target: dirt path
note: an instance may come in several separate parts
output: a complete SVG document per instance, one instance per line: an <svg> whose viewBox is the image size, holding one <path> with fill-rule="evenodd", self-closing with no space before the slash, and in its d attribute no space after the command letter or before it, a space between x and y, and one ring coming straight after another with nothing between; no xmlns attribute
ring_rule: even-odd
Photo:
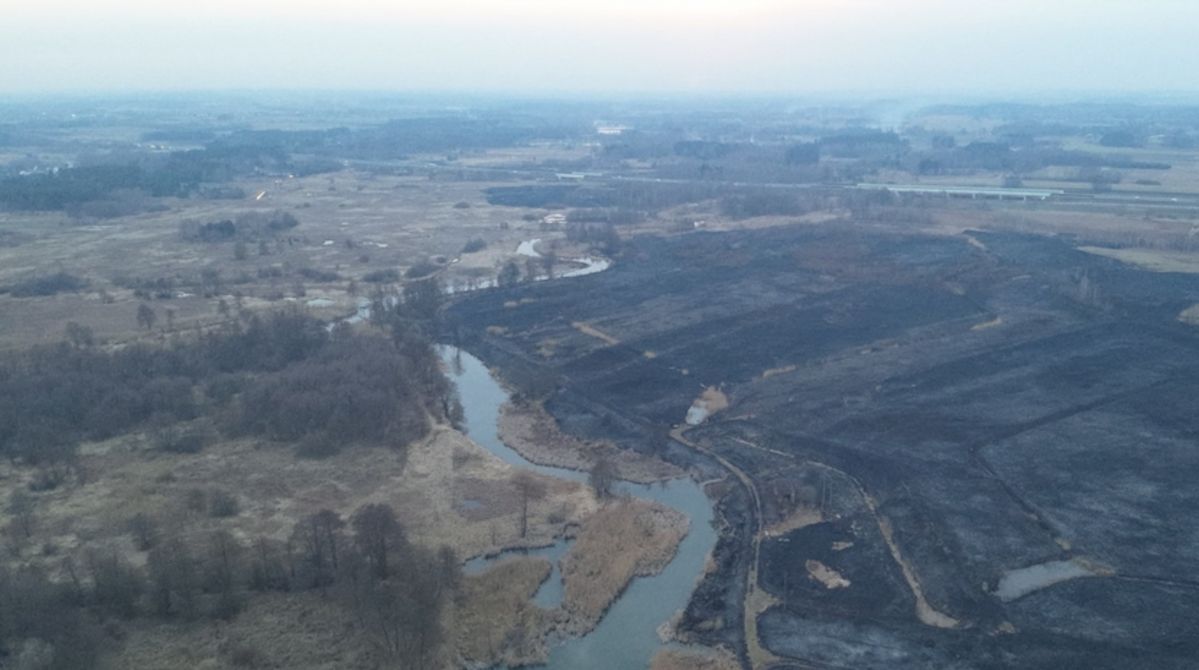
<svg viewBox="0 0 1199 670"><path fill-rule="evenodd" d="M676 441L713 458L742 482L753 498L754 530L752 541L752 558L746 578L746 593L743 613L747 650L752 669L757 670L782 660L761 645L756 626L757 615L775 603L774 599L758 586L758 575L763 515L759 494L749 475L725 458L687 439L682 428L675 428L670 434ZM791 454L738 439L738 444L800 463L826 469L844 477L853 484L875 520L893 558L900 568L916 602L916 616L924 624L940 628L957 628L963 626L961 621L934 608L928 601L917 573L903 553L895 538L890 521L877 510L877 503L858 480L847 473L822 463L811 461L802 461Z"/></svg>
<svg viewBox="0 0 1199 670"><path fill-rule="evenodd" d="M743 621L747 652L751 668L755 670L768 667L781 659L762 647L758 636L756 623L759 614L773 604L773 599L766 591L759 589L758 572L763 514L759 495L755 484L745 472L725 458L691 441L684 436L684 428L676 427L670 432L672 439L712 458L737 478L749 491L753 504L753 533L751 539L752 558L746 574L745 593L743 604Z"/></svg>

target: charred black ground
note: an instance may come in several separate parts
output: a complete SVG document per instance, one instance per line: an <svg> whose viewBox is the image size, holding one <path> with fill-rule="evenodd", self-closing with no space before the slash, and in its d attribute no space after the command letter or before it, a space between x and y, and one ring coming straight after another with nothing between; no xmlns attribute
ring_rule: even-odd
<svg viewBox="0 0 1199 670"><path fill-rule="evenodd" d="M1192 275L1148 273L1074 250L1064 239L1010 234L922 235L841 225L634 238L611 270L598 275L483 292L458 300L449 316L470 347L516 382L552 372L560 387L546 405L570 431L619 439L633 448L651 449L707 386L722 389L731 405L685 435L750 475L762 505L759 519L748 491L731 480L717 506L724 525L714 571L702 581L682 622L698 639L743 647L744 574L752 560L752 535L763 528L758 581L778 601L757 617L761 644L782 659L777 667L1187 667L1199 651L1194 634L1199 603L1199 525L1196 521L1199 419L1193 400L1199 389L1199 331L1176 321L1180 310L1199 300L1199 280ZM1059 559L1078 561L1100 575L1058 583L1006 601L994 592L1004 572ZM667 456L716 470L716 464L673 443ZM823 565L850 585L830 588L810 574ZM802 511L820 511L815 523L794 521ZM913 579L928 605L920 617Z"/></svg>

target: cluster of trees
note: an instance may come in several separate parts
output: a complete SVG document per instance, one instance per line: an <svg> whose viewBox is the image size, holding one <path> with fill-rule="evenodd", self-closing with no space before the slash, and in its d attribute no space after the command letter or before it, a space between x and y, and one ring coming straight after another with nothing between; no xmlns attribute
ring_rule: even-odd
<svg viewBox="0 0 1199 670"><path fill-rule="evenodd" d="M330 453L340 444L360 442L385 443L401 447L425 435L430 427L430 417L442 416L443 400L452 392L449 383L439 369L436 357L428 347L410 341L402 348L383 338L358 336L335 340L316 353L273 374L257 378L246 388L236 406L235 428L240 432L262 435L275 440L301 443L310 456Z"/></svg>
<svg viewBox="0 0 1199 670"><path fill-rule="evenodd" d="M907 166L922 174L939 174L957 171L986 170L993 171L1011 171L1025 173L1052 166L1088 168L1145 169L1165 170L1171 167L1168 163L1139 161L1121 156L1109 156L1081 151L1066 150L1049 146L1016 147L1007 142L972 142L966 145L912 153L903 160Z"/></svg>
<svg viewBox="0 0 1199 670"><path fill-rule="evenodd" d="M27 566L12 571L0 565L0 662L18 667L69 669L94 667L105 639L102 623L109 619L126 620L141 616L187 620L200 618L233 619L252 592L295 592L319 589L348 610L360 633L370 639L382 660L407 668L431 667L445 637L443 610L452 602L461 580L460 562L448 546L432 552L409 542L391 506L373 503L357 509L348 520L327 508L298 520L286 542L259 537L246 546L227 530L216 530L202 537L160 536L155 523L143 516L129 528L138 550L146 552L145 568L137 568L127 557L113 550L88 551L79 565L68 557L64 565L65 578L53 580L39 567Z"/></svg>
<svg viewBox="0 0 1199 670"><path fill-rule="evenodd" d="M88 280L63 271L59 271L52 274L32 277L18 281L0 290L0 292L6 292L15 297L48 296L63 292L75 292L88 287Z"/></svg>
<svg viewBox="0 0 1199 670"><path fill-rule="evenodd" d="M220 137L206 145L209 151L259 153L290 161L291 171L296 172L296 159L290 158L293 153L317 157L309 160L314 164L337 163L334 159L355 158L368 159L404 157L412 153L444 152L512 146L540 139L561 139L585 135L591 130L587 125L564 123L557 117L540 118L524 114L477 110L466 116L450 116L398 119L371 127L316 130L243 130Z"/></svg>
<svg viewBox="0 0 1199 670"><path fill-rule="evenodd" d="M300 224L295 216L287 212L277 210L269 213L259 212L248 212L242 213L231 219L207 222L189 221L182 222L179 229L181 238L187 241L212 242L223 242L238 239L248 239L259 240L296 227Z"/></svg>
<svg viewBox="0 0 1199 670"><path fill-rule="evenodd" d="M597 222L569 221L565 228L566 238L571 241L587 243L599 249L606 254L614 254L620 249L620 239L613 224L601 221Z"/></svg>
<svg viewBox="0 0 1199 670"><path fill-rule="evenodd" d="M143 187L146 176L140 168L134 165L105 165L59 169L55 172L15 176L0 180L0 202L10 209L21 210L63 210L70 206L100 199L119 189L139 189Z"/></svg>
<svg viewBox="0 0 1199 670"><path fill-rule="evenodd" d="M228 179L245 169L234 169L223 160L200 151L174 152L167 156L134 156L123 162L61 168L52 172L13 176L0 181L0 204L15 210L61 210L76 211L89 203L127 201L130 197L121 193L139 193L151 196L186 196L206 180Z"/></svg>
<svg viewBox="0 0 1199 670"><path fill-rule="evenodd" d="M517 186L492 187L485 190L485 194L489 204L502 206L544 208L607 208L651 212L665 208L719 196L725 190L717 184L674 183L664 182L620 182L615 184L544 184Z"/></svg>
<svg viewBox="0 0 1199 670"><path fill-rule="evenodd" d="M447 418L453 390L438 368L438 359L427 338L403 323L407 313L394 315L394 329L402 329L402 335L389 340L339 329L330 334L323 323L298 311L283 311L266 318L253 317L245 324L233 321L223 330L166 348L138 345L107 352L91 346L91 338L71 337L71 341L7 355L0 360L0 455L34 464L57 462L69 457L80 439L104 439L135 429L193 419L202 414L223 414L228 429L280 439L383 440L398 447L426 434L430 418Z"/></svg>

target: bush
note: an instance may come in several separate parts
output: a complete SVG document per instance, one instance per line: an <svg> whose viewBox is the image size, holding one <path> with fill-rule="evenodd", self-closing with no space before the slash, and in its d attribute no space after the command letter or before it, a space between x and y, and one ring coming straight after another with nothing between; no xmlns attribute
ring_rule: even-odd
<svg viewBox="0 0 1199 670"><path fill-rule="evenodd" d="M157 525L152 518L143 513L138 513L131 518L128 523L129 531L133 538L136 548L140 551L147 551L153 548L158 540L158 532Z"/></svg>
<svg viewBox="0 0 1199 670"><path fill-rule="evenodd" d="M185 505L191 512L204 512L208 507L208 493L201 489L190 489L185 496Z"/></svg>
<svg viewBox="0 0 1199 670"><path fill-rule="evenodd" d="M475 238L470 240L463 246L462 251L463 254L477 252L487 247L487 242L480 238Z"/></svg>
<svg viewBox="0 0 1199 670"><path fill-rule="evenodd" d="M230 662L234 667L243 668L255 668L266 667L268 664L265 654L255 647L244 644L235 645L230 654Z"/></svg>
<svg viewBox="0 0 1199 670"><path fill-rule="evenodd" d="M296 453L299 457L314 459L322 459L330 457L337 454L340 450L340 445L334 440L323 434L313 434L304 437L298 444L296 448Z"/></svg>
<svg viewBox="0 0 1199 670"><path fill-rule="evenodd" d="M211 492L208 497L209 501L209 515L214 518L226 518L236 516L240 510L239 502L235 496L225 491L216 490Z"/></svg>
<svg viewBox="0 0 1199 670"><path fill-rule="evenodd" d="M159 438L158 449L172 453L183 454L192 454L199 453L206 446L209 436L201 431L173 431L165 431Z"/></svg>
<svg viewBox="0 0 1199 670"><path fill-rule="evenodd" d="M314 268L303 268L298 271L302 277L311 281L320 282L333 282L341 279L340 275L336 272L319 270Z"/></svg>
<svg viewBox="0 0 1199 670"><path fill-rule="evenodd" d="M410 267L405 273L405 277L410 279L415 278L425 277L437 271L440 267L429 260L425 260L417 263Z"/></svg>
<svg viewBox="0 0 1199 670"><path fill-rule="evenodd" d="M363 276L363 281L374 283L394 283L399 281L400 276L397 270L393 269L385 269L370 272Z"/></svg>
<svg viewBox="0 0 1199 670"><path fill-rule="evenodd" d="M20 281L7 289L10 294L17 297L48 296L63 292L78 291L88 286L88 282L84 279L65 272L59 272L44 276L31 278Z"/></svg>

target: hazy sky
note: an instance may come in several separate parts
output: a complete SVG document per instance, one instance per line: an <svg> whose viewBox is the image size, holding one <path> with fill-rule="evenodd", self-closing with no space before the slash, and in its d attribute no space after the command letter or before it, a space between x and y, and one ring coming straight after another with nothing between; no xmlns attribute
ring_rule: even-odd
<svg viewBox="0 0 1199 670"><path fill-rule="evenodd" d="M564 92L623 91L838 92L975 92L1199 89L1199 0L530 0L513 2L463 0L0 0L0 92L82 89L334 88Z"/></svg>

